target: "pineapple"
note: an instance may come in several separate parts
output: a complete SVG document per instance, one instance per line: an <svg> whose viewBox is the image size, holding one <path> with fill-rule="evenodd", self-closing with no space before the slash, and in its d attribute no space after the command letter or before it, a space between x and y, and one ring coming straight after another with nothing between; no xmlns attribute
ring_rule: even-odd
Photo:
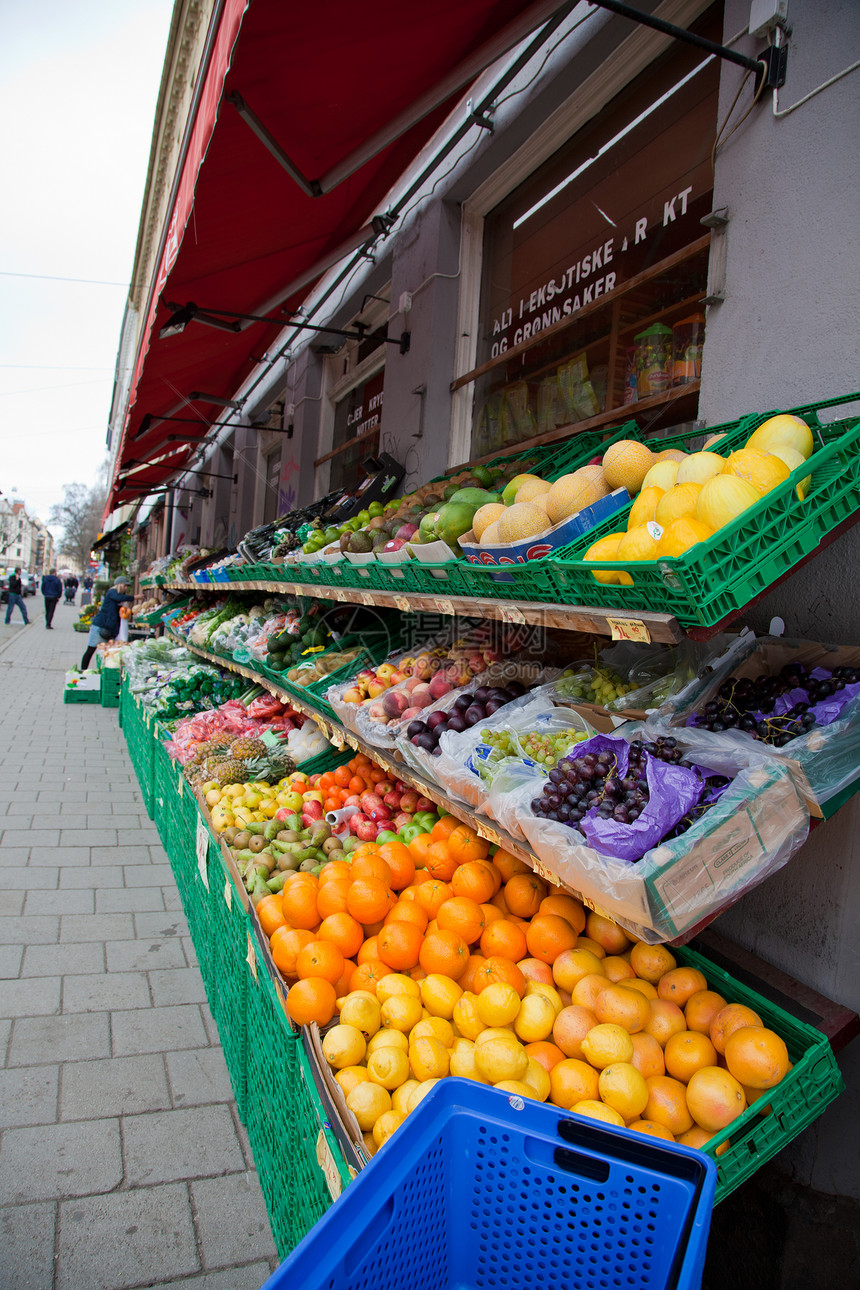
<svg viewBox="0 0 860 1290"><path fill-rule="evenodd" d="M250 778L247 763L240 759L231 757L227 760L218 763L210 777L222 787L230 783L245 783Z"/></svg>
<svg viewBox="0 0 860 1290"><path fill-rule="evenodd" d="M250 736L242 736L233 742L230 749L230 756L242 760L266 758L268 754L267 745L260 739Z"/></svg>
<svg viewBox="0 0 860 1290"><path fill-rule="evenodd" d="M277 780L291 774L296 768L296 763L284 744L270 751L268 760L273 778Z"/></svg>

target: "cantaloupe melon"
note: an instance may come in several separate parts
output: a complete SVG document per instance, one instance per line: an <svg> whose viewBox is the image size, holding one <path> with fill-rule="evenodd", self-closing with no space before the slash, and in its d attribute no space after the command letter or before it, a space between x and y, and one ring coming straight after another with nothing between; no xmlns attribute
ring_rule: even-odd
<svg viewBox="0 0 860 1290"><path fill-rule="evenodd" d="M665 490L655 487L643 487L631 508L627 525L627 531L645 524L656 519L656 510L658 502L664 495Z"/></svg>
<svg viewBox="0 0 860 1290"><path fill-rule="evenodd" d="M714 532L706 524L692 516L684 516L670 524L664 531L658 542L658 556L671 558L680 556L699 542L707 540Z"/></svg>
<svg viewBox="0 0 860 1290"><path fill-rule="evenodd" d="M725 464L726 458L716 453L703 451L689 455L684 462L680 463L678 473L676 477L676 485L690 482L704 484L706 480L721 472Z"/></svg>
<svg viewBox="0 0 860 1290"><path fill-rule="evenodd" d="M487 503L479 508L474 514L472 527L477 541L481 541L485 530L492 522L497 520L507 509L502 503Z"/></svg>
<svg viewBox="0 0 860 1290"><path fill-rule="evenodd" d="M550 482L537 478L531 478L517 490L515 499L516 503L533 502L536 497L549 491L551 487Z"/></svg>
<svg viewBox="0 0 860 1290"><path fill-rule="evenodd" d="M514 504L519 489L525 484L530 481L536 481L540 482L539 477L532 474L522 473L514 476L507 484L502 492L501 497L502 501L506 506L510 506Z"/></svg>
<svg viewBox="0 0 860 1290"><path fill-rule="evenodd" d="M748 439L746 447L753 448L766 452L771 451L773 445L777 443L796 448L807 460L814 450L814 442L812 432L804 420L792 414L780 414L765 421Z"/></svg>
<svg viewBox="0 0 860 1290"><path fill-rule="evenodd" d="M643 444L634 440L619 440L609 446L603 457L602 464L604 472L610 491L623 486L633 497L641 488L644 478L651 466L655 464L655 455Z"/></svg>
<svg viewBox="0 0 860 1290"><path fill-rule="evenodd" d="M702 486L694 482L674 486L658 500L655 516L656 522L664 528L685 515L695 514L696 504Z"/></svg>
<svg viewBox="0 0 860 1290"><path fill-rule="evenodd" d="M769 491L787 478L790 472L785 462L775 455L752 448L745 448L733 452L726 461L722 474L733 475L748 481L762 494Z"/></svg>
<svg viewBox="0 0 860 1290"><path fill-rule="evenodd" d="M680 463L673 459L663 459L651 467L644 478L642 487L644 489L654 485L665 492L675 484Z"/></svg>
<svg viewBox="0 0 860 1290"><path fill-rule="evenodd" d="M720 474L711 478L702 487L696 504L696 518L715 531L730 523L746 510L761 500L761 494L751 483L736 476Z"/></svg>
<svg viewBox="0 0 860 1290"><path fill-rule="evenodd" d="M533 497L531 504L535 505L545 512L549 518L548 506L549 492L548 490L547 492L541 493Z"/></svg>
<svg viewBox="0 0 860 1290"><path fill-rule="evenodd" d="M624 534L620 533L613 533L599 539L588 548L583 557L584 561L602 561L614 559L617 555L618 547ZM599 583L606 585L633 585L630 576L621 570L614 571L592 570L592 577Z"/></svg>
<svg viewBox="0 0 860 1290"><path fill-rule="evenodd" d="M593 466L581 468L571 474L565 475L555 482L546 496L546 510L554 525L588 507L610 492L605 479L595 473L602 468Z"/></svg>
<svg viewBox="0 0 860 1290"><path fill-rule="evenodd" d="M506 508L505 513L497 520L501 542L516 542L545 531L548 527L547 516L542 509L528 502L518 503Z"/></svg>
<svg viewBox="0 0 860 1290"><path fill-rule="evenodd" d="M715 444L726 438L725 432L710 435L705 441L703 445L703 450L708 450Z"/></svg>
<svg viewBox="0 0 860 1290"><path fill-rule="evenodd" d="M679 449L671 448L659 452L656 456L656 462L659 463L665 461L674 461L680 464L685 459L688 454Z"/></svg>
<svg viewBox="0 0 860 1290"><path fill-rule="evenodd" d="M483 546L501 545L502 539L499 532L499 525L498 521L494 521L485 527L480 541Z"/></svg>

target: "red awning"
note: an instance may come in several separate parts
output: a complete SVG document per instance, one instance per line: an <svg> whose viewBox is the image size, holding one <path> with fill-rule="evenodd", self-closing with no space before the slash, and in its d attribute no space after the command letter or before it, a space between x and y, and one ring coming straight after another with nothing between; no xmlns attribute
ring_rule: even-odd
<svg viewBox="0 0 860 1290"><path fill-rule="evenodd" d="M171 415L200 416L201 437L219 409L201 399L187 406L193 390L229 398L240 386L284 324L256 324L234 333L192 322L181 334L160 338L159 332L171 318L169 303L256 314L298 307L311 285L308 273L380 212L378 204L480 70L549 17L559 0L441 0L419 7L381 0L368 7L341 0L315 5L269 0L224 0L136 360L118 467L166 454L168 433L195 428L144 419ZM315 196L283 168L239 112L243 102L304 178L322 182L323 194ZM170 478L172 467L114 479L109 509L140 495L140 480ZM180 466L194 448L177 448ZM301 280L286 300L282 293Z"/></svg>

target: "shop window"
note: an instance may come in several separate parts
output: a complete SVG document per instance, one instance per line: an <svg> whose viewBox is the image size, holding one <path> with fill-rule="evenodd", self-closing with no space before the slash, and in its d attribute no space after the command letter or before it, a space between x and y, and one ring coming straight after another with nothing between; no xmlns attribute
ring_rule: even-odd
<svg viewBox="0 0 860 1290"><path fill-rule="evenodd" d="M486 217L479 336L475 369L455 381L455 387L474 382L473 459L529 440L559 437L566 429L615 424L634 416L643 430L694 418L697 414L710 234L700 221L711 211L718 86L718 61L688 46L675 45ZM703 34L719 38L713 10L702 24Z"/></svg>
<svg viewBox="0 0 860 1290"><path fill-rule="evenodd" d="M328 415L322 432L329 440L331 447L314 462L317 468L328 469L328 482L324 491L353 488L363 479L362 462L379 452L383 415L384 369L388 320L388 300L372 298L356 320L364 323L368 330L360 341L350 340L337 354L330 356L327 362Z"/></svg>
<svg viewBox="0 0 860 1290"><path fill-rule="evenodd" d="M268 523L277 518L279 511L279 503L281 464L281 449L280 445L265 457L265 485L263 523Z"/></svg>

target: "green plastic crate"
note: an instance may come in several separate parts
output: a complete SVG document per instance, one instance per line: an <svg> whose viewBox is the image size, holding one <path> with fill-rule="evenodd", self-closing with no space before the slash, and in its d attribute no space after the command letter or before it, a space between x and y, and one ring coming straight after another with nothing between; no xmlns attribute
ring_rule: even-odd
<svg viewBox="0 0 860 1290"><path fill-rule="evenodd" d="M247 1100L247 1003L248 985L247 952L249 919L224 865L220 847L213 843L208 852L208 867L210 891L209 910L210 970L215 987L210 997L211 1009L215 1018L240 1117L245 1121Z"/></svg>
<svg viewBox="0 0 860 1290"><path fill-rule="evenodd" d="M329 1207L333 1200L316 1152L333 1161L338 1175L348 1177L338 1145L330 1131L322 1127L317 1095L299 1035L291 1029L264 962L259 959L247 982L247 1127L262 1190L268 1208L274 1240L280 1256L285 1257Z"/></svg>
<svg viewBox="0 0 860 1290"><path fill-rule="evenodd" d="M351 748L347 748L341 751L333 750L323 752L312 758L297 764L297 770L309 776L313 774L321 774L345 764L355 755Z"/></svg>
<svg viewBox="0 0 860 1290"><path fill-rule="evenodd" d="M103 668L101 672L101 682L100 701L102 707L115 708L119 706L119 697L121 682L121 671L116 668Z"/></svg>
<svg viewBox="0 0 860 1290"><path fill-rule="evenodd" d="M136 775L147 814L154 819L153 802L153 771L154 737L152 730L155 724L152 718L148 718L143 707L128 689L128 682L124 681L123 688L126 698L124 705L122 726L128 749L130 759Z"/></svg>
<svg viewBox="0 0 860 1290"><path fill-rule="evenodd" d="M63 694L63 700L64 704L99 704L101 700L101 689L97 690L91 689L83 690L76 687L65 687Z"/></svg>
<svg viewBox="0 0 860 1290"><path fill-rule="evenodd" d="M697 544L681 557L654 561L586 563L581 557L596 539L625 528L630 509L624 509L580 539L547 557L546 563L556 582L556 601L634 610L642 609L673 614L684 626L713 626L742 609L819 548L821 541L840 524L853 518L860 506L860 420L855 416L822 425L818 415L822 409L860 400L857 394L789 410L803 417L811 426L818 445L812 457L757 503L706 541ZM727 438L713 447L723 455L744 442L756 427L776 413L771 412L736 422ZM633 586L604 585L593 580L593 569L623 569L633 580ZM809 475L812 483L804 501L797 496L796 486Z"/></svg>
<svg viewBox="0 0 860 1290"><path fill-rule="evenodd" d="M764 1025L779 1034L785 1041L793 1067L779 1084L746 1110L741 1117L713 1137L704 1148L715 1161L718 1171L716 1201L722 1200L782 1149L821 1114L845 1087L829 1041L820 1031L797 1019L734 978L703 955L687 947L672 950L681 965L695 967L705 975L709 987L730 1001L746 1004L760 1016ZM717 1149L727 1140L730 1144L724 1154L717 1156Z"/></svg>

